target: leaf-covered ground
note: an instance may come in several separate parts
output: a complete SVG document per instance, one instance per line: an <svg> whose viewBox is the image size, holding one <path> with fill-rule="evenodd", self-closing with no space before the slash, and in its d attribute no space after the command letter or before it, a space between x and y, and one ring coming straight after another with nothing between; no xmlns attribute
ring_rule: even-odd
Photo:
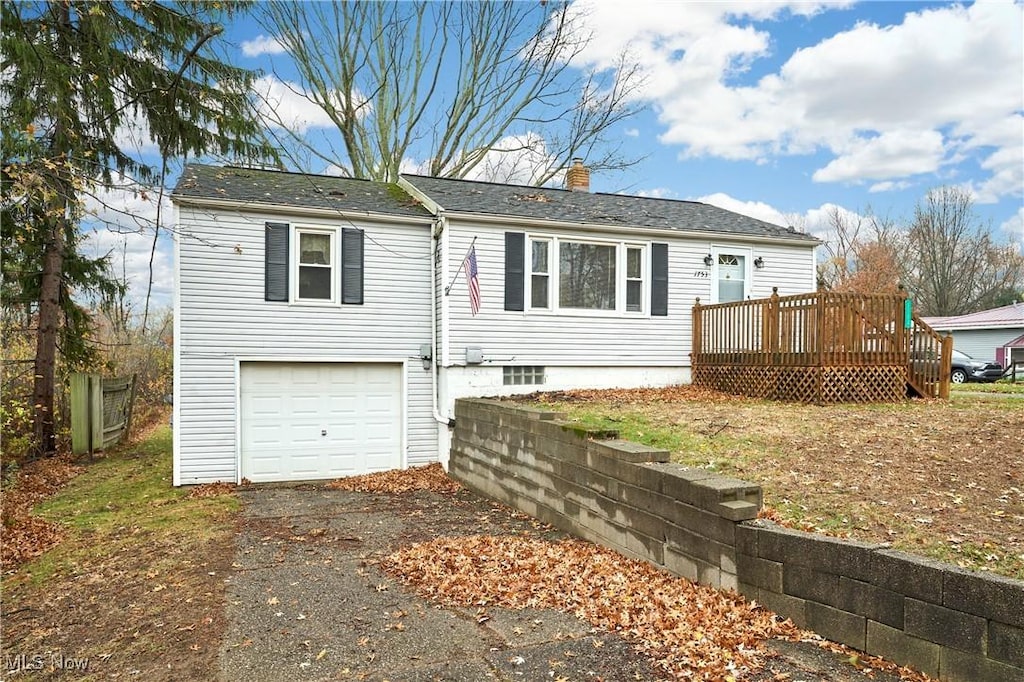
<svg viewBox="0 0 1024 682"><path fill-rule="evenodd" d="M604 630L621 632L672 674L720 681L760 666L760 652L766 639L797 633L793 625L747 603L739 597L674 578L647 565L584 541L569 539L553 542L531 538L479 536L464 538L446 538L400 550L383 561L384 570L398 574L421 595L444 604L533 608L555 608L575 615Z"/></svg>
<svg viewBox="0 0 1024 682"><path fill-rule="evenodd" d="M0 546L0 566L4 570L12 569L40 555L58 543L63 534L62 527L35 514L31 511L36 505L54 494L81 472L81 467L75 466L68 455L34 461L20 468L11 470L5 478L0 493L0 506L3 528L3 542Z"/></svg>
<svg viewBox="0 0 1024 682"><path fill-rule="evenodd" d="M673 576L650 565L589 542L573 538L552 539L527 532L507 535L461 535L458 528L451 528L450 534L405 546L379 560L379 566L425 598L442 605L478 608L478 622L486 622L488 610L494 607L555 609L577 616L600 630L619 633L671 678L716 681L770 678L764 674L765 660L775 655L767 643L776 639L813 643L838 655L871 680L879 670L904 680L925 681L928 677L878 658L864 655L800 629L775 614L733 592L719 590ZM406 493L425 490L445 494L462 488L436 464L348 478L333 482L327 487L371 493ZM533 528L547 536L553 528L534 521ZM508 509L509 518L530 520L524 515ZM793 680L789 672L771 679Z"/></svg>
<svg viewBox="0 0 1024 682"><path fill-rule="evenodd" d="M565 392L533 395L529 400L568 413L569 417L596 427L617 429L622 437L669 449L675 462L712 469L763 485L767 516L792 527L879 542L960 565L1024 579L1024 398L960 396L950 401L913 401L892 405L853 405L819 406L758 401L685 386L654 389Z"/></svg>
<svg viewBox="0 0 1024 682"><path fill-rule="evenodd" d="M170 488L170 433L163 427L139 444L97 461L32 512L62 531L64 539L41 556L5 573L3 583L4 657L46 654L43 678L67 677L54 663L58 656L88 661L88 674L95 678L164 680L209 679L217 667L219 646L226 628L224 580L239 567L231 564L238 502L231 485L213 484L186 490ZM911 672L821 641L735 595L697 586L590 544L572 539L551 539L550 528L515 511L468 500L470 496L434 465L403 472L389 472L340 483L391 496L386 509L401 529L402 547L383 553L385 567L423 595L440 602L482 609L478 618L486 620L488 610L504 605L558 608L579 616L603 630L619 633L668 673L683 679L803 679L776 670L797 670L763 647L775 635L812 642L842 653L834 664L850 669L847 659L863 672L886 670L905 679L924 679ZM282 542L306 545L338 542L318 525L299 535L290 527ZM360 538L345 538L341 544L363 555ZM356 508L365 514L368 502L357 500ZM299 572L310 571L308 562L300 561ZM311 490L322 504L331 501ZM765 657L769 666L756 672Z"/></svg>
<svg viewBox="0 0 1024 682"><path fill-rule="evenodd" d="M92 679L205 680L216 663L217 647L225 625L223 580L229 572L237 499L223 487L196 488L198 496L171 486L171 435L165 424L143 435L138 442L99 458L60 488L56 483L74 472L58 459L43 460L32 475L48 482L23 487L22 482L9 490L27 512L57 533L55 545L44 535L4 531L4 557L18 555L18 568L4 565L2 609L4 661L40 655L42 668L33 678L67 678L60 665L88 660L86 671ZM8 512L8 494L5 490L4 509Z"/></svg>
<svg viewBox="0 0 1024 682"><path fill-rule="evenodd" d="M480 622L486 621L488 608L549 608L569 613L604 631L617 632L673 679L717 681L764 679L765 660L774 655L769 642L780 637L795 642L810 642L840 655L870 680L878 670L905 680L925 681L928 677L874 657L865 656L804 631L733 592L721 591L670 575L644 562L632 559L591 543L571 538L557 541L521 536L445 537L401 549L381 560L381 568L398 577L421 596L447 606L477 606ZM789 672L772 679L793 680Z"/></svg>
<svg viewBox="0 0 1024 682"><path fill-rule="evenodd" d="M339 479L327 484L328 488L358 492L375 492L397 494L419 491L429 491L443 494L456 492L461 489L461 484L448 477L439 462L402 470L394 470L353 476Z"/></svg>

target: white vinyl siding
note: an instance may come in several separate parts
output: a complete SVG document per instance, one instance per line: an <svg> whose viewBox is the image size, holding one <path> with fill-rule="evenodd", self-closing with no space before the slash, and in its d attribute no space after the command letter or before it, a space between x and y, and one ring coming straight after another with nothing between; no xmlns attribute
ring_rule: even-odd
<svg viewBox="0 0 1024 682"><path fill-rule="evenodd" d="M456 269L475 236L482 301L480 314L471 317L466 292L455 289L446 301L450 316L450 365L461 365L467 346L480 346L486 364L505 365L509 364L575 367L688 367L691 338L691 310L698 296L704 304L711 302L712 280L702 259L711 251L713 234L706 240L658 235L633 235L624 229L621 233L590 232L582 229L567 229L551 236L580 241L616 241L626 245L668 243L668 317L650 316L649 248L644 249L643 315L574 310L570 312L530 310L530 280L531 252L527 251L526 312L504 311L504 232L512 231L526 232L528 249L531 238L544 235L531 233L528 227L497 227L449 217L447 235L450 270ZM771 295L773 286L778 286L780 295L806 293L814 287L814 245L758 245L714 239L714 244L721 249L732 246L763 257L766 266L750 275L749 295L756 298Z"/></svg>
<svg viewBox="0 0 1024 682"><path fill-rule="evenodd" d="M996 361L996 349L1001 347L1020 336L1024 331L1023 327L1015 327L999 329L949 330L936 326L936 332L952 334L954 348L969 355L975 359L987 361Z"/></svg>
<svg viewBox="0 0 1024 682"><path fill-rule="evenodd" d="M419 361L419 346L430 342L430 224L398 224L325 218L314 223L329 230L356 227L366 231L364 262L364 305L327 306L317 302L268 302L264 300L264 226L267 221L309 225L310 220L252 211L227 211L179 206L177 343L178 377L175 429L178 484L238 479L237 405L236 366L239 359L295 361L304 360L351 362L406 362L407 414L406 464L412 465L436 461L437 427L431 412L431 375Z"/></svg>

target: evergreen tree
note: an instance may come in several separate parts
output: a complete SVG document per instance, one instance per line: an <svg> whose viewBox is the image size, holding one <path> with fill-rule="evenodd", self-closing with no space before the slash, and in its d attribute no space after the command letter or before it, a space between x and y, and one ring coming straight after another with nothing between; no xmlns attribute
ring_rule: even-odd
<svg viewBox="0 0 1024 682"><path fill-rule="evenodd" d="M212 154L243 159L276 158L274 150L256 141L260 129L249 100L254 73L225 64L212 50L224 19L246 8L243 2L115 2L53 0L30 3L4 2L0 95L6 110L2 125L4 140L4 249L25 273L17 284L35 300L30 309L36 325L35 378L33 392L36 448L44 454L55 450L53 403L55 368L60 338L84 340L89 319L70 297L71 291L111 287L100 262L81 257L79 225L85 194L124 175L146 183L159 179L160 167L146 162L130 144L131 132L156 144L161 156L169 158Z"/></svg>

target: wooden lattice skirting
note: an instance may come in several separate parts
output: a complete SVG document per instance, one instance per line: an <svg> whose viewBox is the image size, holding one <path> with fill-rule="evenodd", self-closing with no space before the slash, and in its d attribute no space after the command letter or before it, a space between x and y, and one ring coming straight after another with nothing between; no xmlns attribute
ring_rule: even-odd
<svg viewBox="0 0 1024 682"><path fill-rule="evenodd" d="M896 402L905 399L907 394L906 368L902 366L886 366L794 367L718 366L694 366L692 373L694 385L733 394L757 398L821 404L850 403Z"/></svg>

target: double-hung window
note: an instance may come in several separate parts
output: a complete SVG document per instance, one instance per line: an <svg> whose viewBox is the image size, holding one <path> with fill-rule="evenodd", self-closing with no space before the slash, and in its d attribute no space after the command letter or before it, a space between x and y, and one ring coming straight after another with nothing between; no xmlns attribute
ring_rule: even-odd
<svg viewBox="0 0 1024 682"><path fill-rule="evenodd" d="M645 269L644 248L637 246L626 245L625 249L626 257L626 311L631 312L643 312Z"/></svg>
<svg viewBox="0 0 1024 682"><path fill-rule="evenodd" d="M552 237L530 236L527 247L530 258L530 268L528 276L530 310L552 310L561 312L630 313L646 313L650 283L648 279L648 245L596 240L583 240Z"/></svg>
<svg viewBox="0 0 1024 682"><path fill-rule="evenodd" d="M551 249L552 245L550 239L535 239L530 242L531 256L530 285L531 297L531 309L551 309Z"/></svg>
<svg viewBox="0 0 1024 682"><path fill-rule="evenodd" d="M337 289L337 276L335 238L336 231L318 230L297 228L295 231L298 251L295 261L296 273L296 288L295 296L297 301L315 301L334 302Z"/></svg>

